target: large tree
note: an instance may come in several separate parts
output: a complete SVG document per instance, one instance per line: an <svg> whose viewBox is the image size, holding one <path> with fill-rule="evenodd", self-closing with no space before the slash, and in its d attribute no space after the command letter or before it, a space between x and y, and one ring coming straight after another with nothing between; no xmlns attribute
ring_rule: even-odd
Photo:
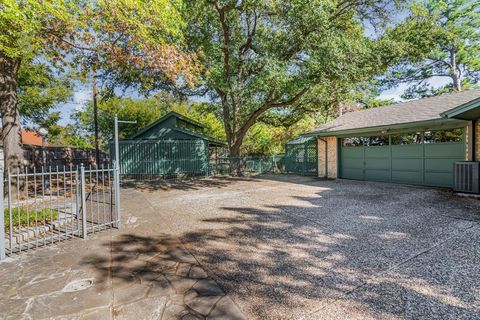
<svg viewBox="0 0 480 320"><path fill-rule="evenodd" d="M373 54L377 48L376 41L365 36L362 20L365 16L378 17L391 9L389 1L309 0L294 0L290 1L274 0L267 1L259 0L193 0L185 2L188 25L188 43L201 51L201 60L205 68L202 85L196 93L208 95L218 108L218 113L224 124L230 157L238 159L243 141L249 130L260 118L268 114L292 117L306 108L319 109L342 101L341 96L350 94L356 84L367 79L382 68L384 62ZM239 174L239 162L232 161L231 174Z"/></svg>
<svg viewBox="0 0 480 320"><path fill-rule="evenodd" d="M181 41L181 31L183 24L179 11L182 5L181 0L97 0L93 1L79 0L66 1L60 0L39 1L35 0L3 0L0 4L0 112L2 113L4 149L6 166L14 170L22 166L23 160L19 131L20 121L17 100L17 89L18 73L23 61L41 55L46 61L67 63L76 70L84 74L102 78L113 91L116 83L127 85L143 80L138 77L140 71L147 76L152 73L166 81L175 82L181 74L183 81L190 84L194 78L192 70L197 69L194 57L184 53L178 45Z"/></svg>
<svg viewBox="0 0 480 320"><path fill-rule="evenodd" d="M62 37L69 31L71 26L68 18L69 4L64 1L43 1L27 0L23 1L11 0L3 0L0 4L0 112L2 116L2 136L4 147L5 166L13 170L23 166L23 153L20 138L20 117L17 102L17 79L22 62L31 59L39 54L44 49L57 43L50 32L45 32L46 28L56 31L58 37Z"/></svg>
<svg viewBox="0 0 480 320"><path fill-rule="evenodd" d="M395 86L401 83L408 83L410 87L403 97L408 98L422 97L436 94L447 91L462 91L462 89L479 83L480 79L480 7L477 0L422 0L411 4L410 13L406 20L393 29L390 36L403 43L404 58L402 62L389 70L385 83L389 86ZM433 87L430 82L434 77L449 80L448 84L439 88Z"/></svg>

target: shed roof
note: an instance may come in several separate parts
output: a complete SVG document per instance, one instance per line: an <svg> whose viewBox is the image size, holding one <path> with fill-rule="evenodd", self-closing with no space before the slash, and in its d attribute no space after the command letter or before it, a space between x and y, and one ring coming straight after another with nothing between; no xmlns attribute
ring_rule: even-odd
<svg viewBox="0 0 480 320"><path fill-rule="evenodd" d="M178 118L195 126L199 128L205 128L204 125L198 122L184 116L176 112L172 111L169 112L141 130L134 134L133 136L129 137L129 139L134 139L140 136L147 131L163 122L172 117Z"/></svg>
<svg viewBox="0 0 480 320"><path fill-rule="evenodd" d="M312 140L316 140L314 136L308 136L300 135L287 142L286 144L290 145L293 144L301 144L312 141Z"/></svg>
<svg viewBox="0 0 480 320"><path fill-rule="evenodd" d="M199 129L203 129L206 127L204 125L198 122L188 118L176 112L171 111L154 122L136 133L132 136L125 140L131 140L142 139L142 137L146 132L155 127L162 128L161 131L168 127L166 131L161 133L162 138L158 137L158 139L171 139L171 136L168 135L174 132L180 133L191 137L194 139L201 139L209 142L210 144L214 145L223 146L227 144L225 142L205 135L195 131L185 128L181 128L176 125L165 125L168 123L167 120L173 117L184 121Z"/></svg>
<svg viewBox="0 0 480 320"><path fill-rule="evenodd" d="M452 109L474 102L480 102L480 90L476 89L455 93L445 94L438 96L399 103L387 106L351 112L345 114L332 121L313 130L308 134L314 134L337 133L350 130L390 126L413 123L412 124L443 119L443 114Z"/></svg>

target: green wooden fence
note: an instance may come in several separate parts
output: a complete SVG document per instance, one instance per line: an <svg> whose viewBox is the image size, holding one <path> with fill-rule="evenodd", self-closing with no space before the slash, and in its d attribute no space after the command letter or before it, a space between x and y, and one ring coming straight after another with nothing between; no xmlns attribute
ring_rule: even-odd
<svg viewBox="0 0 480 320"><path fill-rule="evenodd" d="M248 156L242 157L238 159L240 163L241 171L244 175L254 174L277 173L285 173L285 164L283 155L275 155L271 156ZM236 158L222 157L210 159L209 172L213 175L215 174L226 175L229 173L230 167L230 162Z"/></svg>
<svg viewBox="0 0 480 320"><path fill-rule="evenodd" d="M155 141L137 140L125 141L119 141L120 169L120 174L134 178L159 177L188 176L203 176L208 175L208 154L207 143L202 140L167 140ZM110 148L111 152L111 157L113 160L113 148Z"/></svg>
<svg viewBox="0 0 480 320"><path fill-rule="evenodd" d="M202 140L125 140L119 142L120 168L120 174L125 177L136 179L164 178L184 176L188 177L199 176L222 175L229 174L231 161L239 161L228 157L209 157L208 143ZM286 145L286 155L262 156L245 156L240 158L241 171L244 175L274 173L290 173L306 175L315 175L317 171L317 162L316 143ZM111 144L110 153L111 159L114 159L113 147Z"/></svg>

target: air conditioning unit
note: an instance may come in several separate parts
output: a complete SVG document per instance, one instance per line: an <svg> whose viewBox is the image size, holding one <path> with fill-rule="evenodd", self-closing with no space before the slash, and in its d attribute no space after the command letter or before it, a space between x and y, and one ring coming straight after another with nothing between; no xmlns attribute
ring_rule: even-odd
<svg viewBox="0 0 480 320"><path fill-rule="evenodd" d="M459 161L454 164L454 190L458 192L473 193L480 193L480 162Z"/></svg>

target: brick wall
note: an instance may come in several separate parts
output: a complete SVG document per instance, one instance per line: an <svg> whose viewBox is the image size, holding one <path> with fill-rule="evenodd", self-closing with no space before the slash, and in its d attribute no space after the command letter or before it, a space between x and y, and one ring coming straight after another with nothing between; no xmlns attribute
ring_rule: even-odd
<svg viewBox="0 0 480 320"><path fill-rule="evenodd" d="M337 137L325 137L317 140L318 146L318 177L325 177L334 179L337 178ZM325 165L325 151L326 143L328 147L327 150L327 160L328 174L325 173L326 166Z"/></svg>
<svg viewBox="0 0 480 320"><path fill-rule="evenodd" d="M44 148L46 164L43 164L42 148L38 146L28 145L23 145L25 164L32 169L34 167L39 168L43 166L55 168L57 167L62 168L65 166L78 166L82 164L87 167L96 165L95 153L95 149L87 149L63 147L46 147ZM104 152L100 152L100 168L102 165L107 166L109 161L108 154Z"/></svg>
<svg viewBox="0 0 480 320"><path fill-rule="evenodd" d="M326 177L326 175L325 168L326 170L325 163L325 149L326 145L325 141L321 140L322 139L317 139L318 151L318 159L317 163L318 167L318 177Z"/></svg>

